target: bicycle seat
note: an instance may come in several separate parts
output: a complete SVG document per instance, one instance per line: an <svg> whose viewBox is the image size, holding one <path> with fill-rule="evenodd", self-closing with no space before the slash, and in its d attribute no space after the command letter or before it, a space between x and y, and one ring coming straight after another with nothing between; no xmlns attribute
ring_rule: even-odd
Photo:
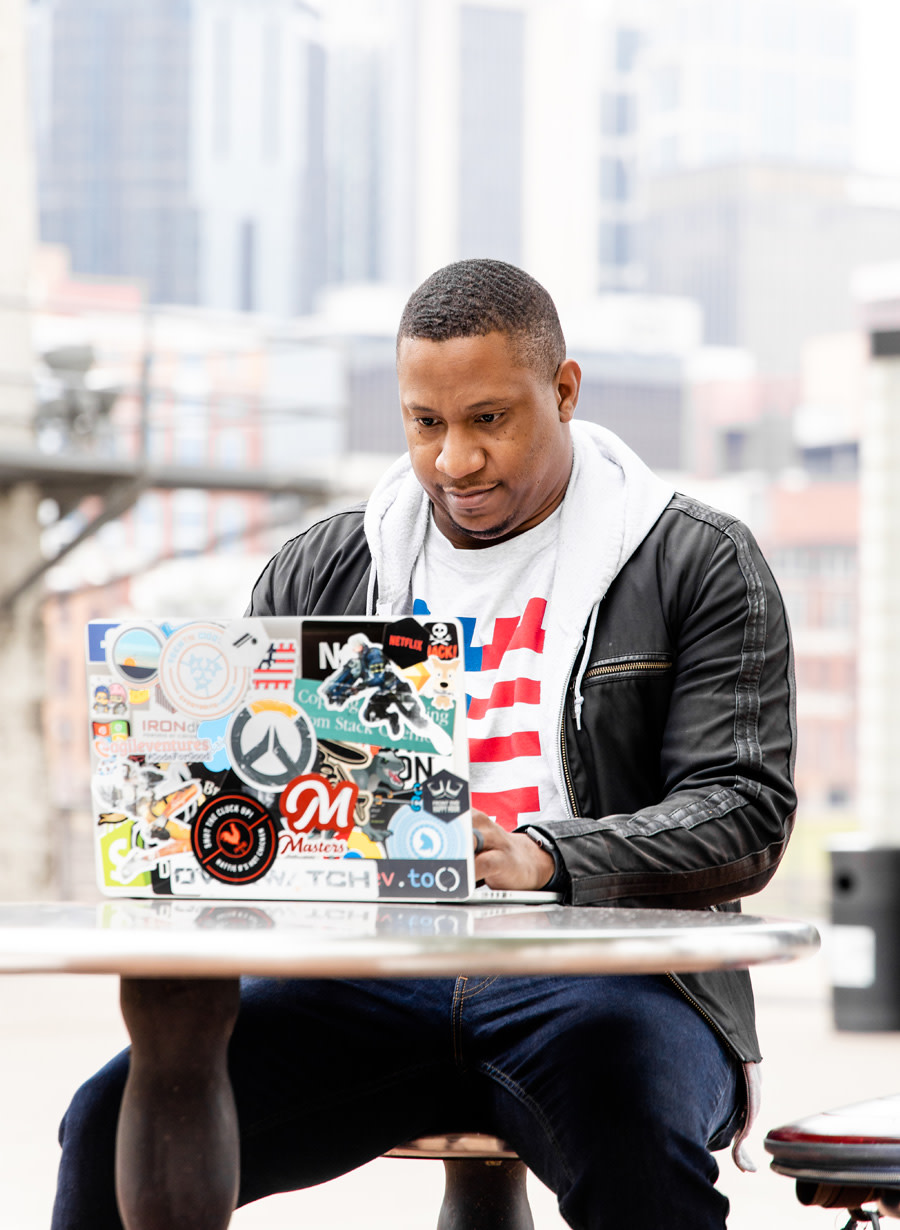
<svg viewBox="0 0 900 1230"><path fill-rule="evenodd" d="M802 1204L855 1210L865 1203L877 1202L880 1216L900 1218L900 1093L820 1112L771 1130L765 1138L764 1147L772 1156L771 1170L795 1179L797 1196Z"/></svg>

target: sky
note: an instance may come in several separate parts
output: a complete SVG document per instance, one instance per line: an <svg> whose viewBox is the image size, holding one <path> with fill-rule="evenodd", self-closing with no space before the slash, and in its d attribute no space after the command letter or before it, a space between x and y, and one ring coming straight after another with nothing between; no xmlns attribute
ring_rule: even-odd
<svg viewBox="0 0 900 1230"><path fill-rule="evenodd" d="M859 153L861 169L880 174L900 175L900 138L898 134L898 118L900 109L900 0L859 0L861 8L859 93L858 97Z"/></svg>

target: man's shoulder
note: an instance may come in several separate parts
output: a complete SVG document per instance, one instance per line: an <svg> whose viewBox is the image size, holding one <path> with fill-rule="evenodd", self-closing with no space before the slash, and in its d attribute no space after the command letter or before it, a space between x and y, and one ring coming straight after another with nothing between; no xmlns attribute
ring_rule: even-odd
<svg viewBox="0 0 900 1230"><path fill-rule="evenodd" d="M359 593L371 564L364 526L365 503L327 514L287 541L271 559L256 582L251 599L250 610L257 614L304 614L327 608L330 614L350 613L360 600Z"/></svg>
<svg viewBox="0 0 900 1230"><path fill-rule="evenodd" d="M642 546L657 562L656 566L666 575L693 576L699 583L706 574L713 561L730 561L739 576L754 578L770 574L769 566L752 531L741 518L732 513L720 510L691 496L676 491Z"/></svg>
<svg viewBox="0 0 900 1230"><path fill-rule="evenodd" d="M724 531L735 525L742 526L742 522L733 514L720 510L693 497L676 491L673 495L666 510L683 515L702 524L706 524L713 528Z"/></svg>
<svg viewBox="0 0 900 1230"><path fill-rule="evenodd" d="M286 541L277 553L276 558L284 553L292 553L312 545L319 547L328 541L338 548L344 541L352 542L364 535L364 519L366 504L363 502L350 507L333 511L321 517L292 538Z"/></svg>
<svg viewBox="0 0 900 1230"><path fill-rule="evenodd" d="M655 534L665 537L675 536L694 541L701 538L714 542L727 539L736 544L751 544L756 547L754 535L747 525L735 514L718 509L694 497L675 491L648 538Z"/></svg>

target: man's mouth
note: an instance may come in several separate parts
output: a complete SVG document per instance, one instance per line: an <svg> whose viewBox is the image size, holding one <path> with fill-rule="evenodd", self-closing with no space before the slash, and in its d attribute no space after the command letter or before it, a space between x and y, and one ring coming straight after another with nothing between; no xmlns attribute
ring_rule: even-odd
<svg viewBox="0 0 900 1230"><path fill-rule="evenodd" d="M475 488L444 488L443 493L445 497L452 506L460 510L470 510L475 509L491 495L497 489L497 484L487 486L483 486Z"/></svg>

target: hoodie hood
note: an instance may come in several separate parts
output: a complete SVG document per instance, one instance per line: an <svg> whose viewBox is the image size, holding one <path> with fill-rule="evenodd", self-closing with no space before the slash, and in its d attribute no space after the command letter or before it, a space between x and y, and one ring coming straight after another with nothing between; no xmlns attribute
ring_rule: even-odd
<svg viewBox="0 0 900 1230"><path fill-rule="evenodd" d="M583 630L593 606L602 599L615 576L652 527L673 495L673 487L655 475L627 445L611 432L596 425L575 420L571 425L574 458L571 478L561 507L560 548L554 594L566 598L556 616L567 626ZM408 455L402 456L385 472L368 500L364 525L374 564L373 570L377 585L377 605L369 612L386 616L404 613L414 564L422 548L430 514L430 501L415 476Z"/></svg>
<svg viewBox="0 0 900 1230"><path fill-rule="evenodd" d="M655 475L627 445L611 432L596 425L576 420L572 422L573 468L560 513L559 550L545 628L545 696L555 695L550 680L557 680L558 706L544 703L541 721L541 747L558 746L558 731L567 684L587 626L590 641L598 607L613 580L652 528L673 495L673 487ZM379 482L368 502L363 524L373 560L369 612L385 617L409 613L410 587L415 562L421 550L431 511L430 501L415 476L408 455L393 464ZM576 683L576 720L580 717L580 679L588 661L585 653ZM557 788L566 797L559 766Z"/></svg>

